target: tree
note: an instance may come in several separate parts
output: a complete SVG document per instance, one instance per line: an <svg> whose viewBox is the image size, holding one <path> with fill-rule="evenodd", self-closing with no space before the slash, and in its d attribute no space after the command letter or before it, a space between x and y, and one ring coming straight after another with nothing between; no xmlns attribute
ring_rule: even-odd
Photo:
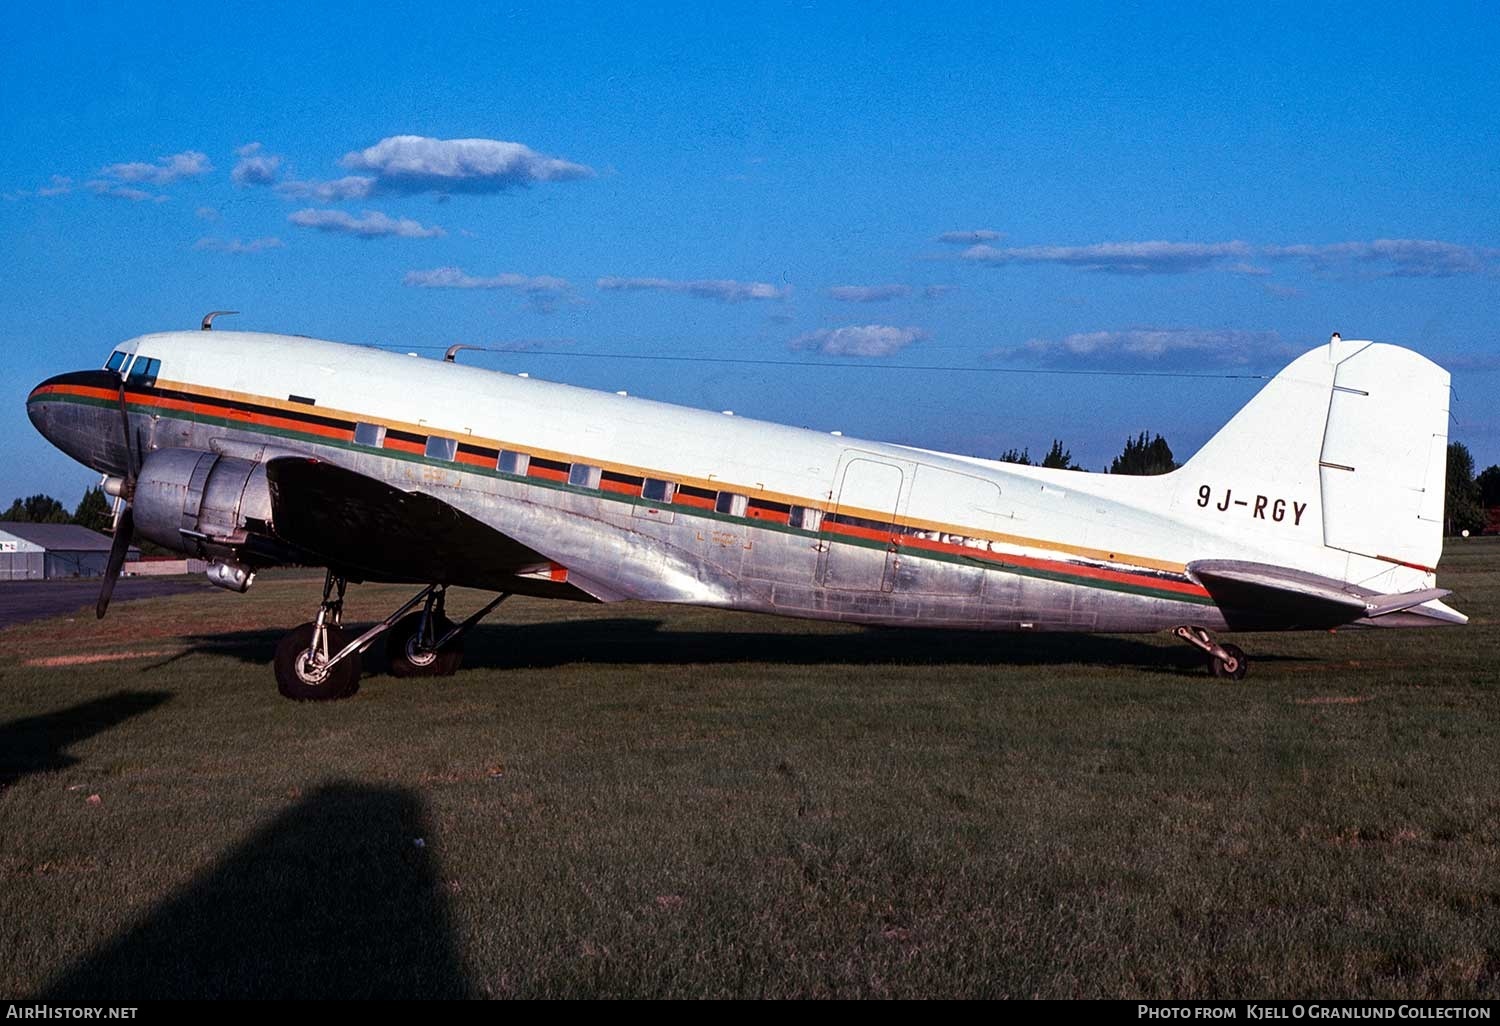
<svg viewBox="0 0 1500 1026"><path fill-rule="evenodd" d="M1073 462L1070 450L1064 450L1060 440L1054 439L1051 447L1041 463L1042 467L1057 469L1074 470L1082 470L1080 466Z"/></svg>
<svg viewBox="0 0 1500 1026"><path fill-rule="evenodd" d="M1006 462L1028 466L1033 465L1029 453L1029 449L1018 450L1014 448L1011 448L1002 453L998 459L1002 462Z"/></svg>
<svg viewBox="0 0 1500 1026"><path fill-rule="evenodd" d="M1475 481L1473 459L1466 445L1460 442L1449 442L1447 453L1445 492L1445 525L1447 534L1456 535L1466 531L1476 534L1484 528L1487 518L1481 499L1481 486Z"/></svg>
<svg viewBox="0 0 1500 1026"><path fill-rule="evenodd" d="M85 492L72 517L72 523L100 532L107 532L111 529L113 522L112 512L108 498L101 487L96 486Z"/></svg>
<svg viewBox="0 0 1500 1026"><path fill-rule="evenodd" d="M57 500L45 494L37 494L23 499L17 498L4 514L0 514L0 521L28 523L69 523L69 518L64 506Z"/></svg>
<svg viewBox="0 0 1500 1026"><path fill-rule="evenodd" d="M1480 489L1482 504L1487 508L1500 507L1500 465L1492 465L1477 476L1476 481Z"/></svg>
<svg viewBox="0 0 1500 1026"><path fill-rule="evenodd" d="M1149 439L1147 433L1142 431L1136 439L1128 439L1121 454L1112 461L1109 473L1144 476L1163 474L1176 469L1178 465L1169 446L1163 437L1158 434Z"/></svg>

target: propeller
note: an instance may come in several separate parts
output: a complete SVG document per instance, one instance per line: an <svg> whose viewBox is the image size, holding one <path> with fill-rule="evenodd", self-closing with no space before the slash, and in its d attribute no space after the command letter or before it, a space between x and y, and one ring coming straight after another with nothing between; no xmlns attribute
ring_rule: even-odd
<svg viewBox="0 0 1500 1026"><path fill-rule="evenodd" d="M119 387L118 400L121 415L122 431L126 454L126 469L120 493L123 504L115 523L113 539L96 606L96 617L102 619L106 614L115 585L125 561L134 534L132 502L139 470L135 447L132 443L129 416L126 401L125 380L122 376Z"/></svg>

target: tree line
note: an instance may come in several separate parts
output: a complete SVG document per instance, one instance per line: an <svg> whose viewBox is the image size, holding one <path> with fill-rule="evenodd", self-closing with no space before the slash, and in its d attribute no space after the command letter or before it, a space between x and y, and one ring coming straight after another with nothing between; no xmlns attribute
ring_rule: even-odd
<svg viewBox="0 0 1500 1026"><path fill-rule="evenodd" d="M27 523L74 524L97 531L108 532L113 524L111 505L108 498L101 487L96 486L86 491L71 515L60 501L46 494L37 494L24 498L16 498L7 510L0 514L0 522Z"/></svg>
<svg viewBox="0 0 1500 1026"><path fill-rule="evenodd" d="M1166 473L1178 468L1170 446L1160 434L1150 435L1144 431L1134 438L1128 438L1121 453L1113 459L1107 473L1146 476ZM1054 439L1046 456L1038 463L1034 463L1027 449L1010 448L999 456L1000 461L1029 466L1035 465L1047 468L1082 471L1083 467L1074 461L1070 450L1064 448L1060 440Z"/></svg>

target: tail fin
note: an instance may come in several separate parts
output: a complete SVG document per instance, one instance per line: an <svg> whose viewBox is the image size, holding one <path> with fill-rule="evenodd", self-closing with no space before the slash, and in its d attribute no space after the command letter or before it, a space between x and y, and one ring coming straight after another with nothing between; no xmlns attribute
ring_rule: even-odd
<svg viewBox="0 0 1500 1026"><path fill-rule="evenodd" d="M1418 353L1388 344L1335 339L1306 354L1283 370L1182 468L1178 503L1225 504L1225 526L1230 533L1254 532L1259 541L1307 542L1309 531L1319 531L1326 546L1430 571L1441 553L1450 375ZM1231 515L1243 507L1244 517Z"/></svg>

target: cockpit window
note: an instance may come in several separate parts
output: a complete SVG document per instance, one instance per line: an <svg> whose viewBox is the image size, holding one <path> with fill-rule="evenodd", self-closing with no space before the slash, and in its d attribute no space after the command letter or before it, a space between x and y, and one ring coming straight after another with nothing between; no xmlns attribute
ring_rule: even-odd
<svg viewBox="0 0 1500 1026"><path fill-rule="evenodd" d="M150 387L154 385L157 379L161 361L156 359L138 356L131 365L128 377L129 382L140 387Z"/></svg>
<svg viewBox="0 0 1500 1026"><path fill-rule="evenodd" d="M106 365L107 370L115 372L119 372L122 368L129 354L121 350L116 350L111 355Z"/></svg>

